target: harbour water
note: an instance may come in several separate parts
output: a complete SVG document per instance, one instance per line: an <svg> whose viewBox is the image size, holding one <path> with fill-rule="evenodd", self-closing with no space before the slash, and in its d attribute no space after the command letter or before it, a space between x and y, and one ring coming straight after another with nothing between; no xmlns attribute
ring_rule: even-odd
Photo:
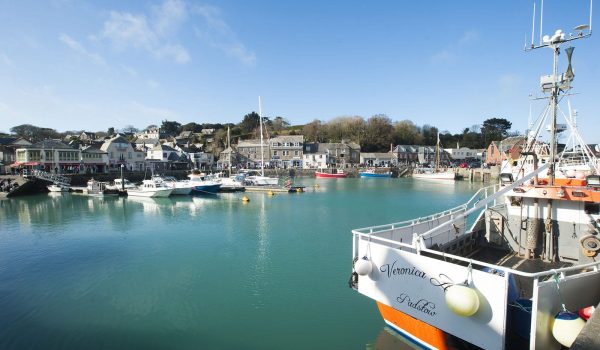
<svg viewBox="0 0 600 350"><path fill-rule="evenodd" d="M0 349L133 349L360 349L401 345L385 329L374 303L347 287L351 257L351 229L404 220L464 203L480 186L465 182L448 183L420 182L410 179L301 179L300 183L308 188L305 193L268 195L264 193L243 193L220 194L215 197L186 197L159 199L111 198L101 199L78 195L39 195L0 201ZM240 200L244 195L251 199L247 204Z"/></svg>

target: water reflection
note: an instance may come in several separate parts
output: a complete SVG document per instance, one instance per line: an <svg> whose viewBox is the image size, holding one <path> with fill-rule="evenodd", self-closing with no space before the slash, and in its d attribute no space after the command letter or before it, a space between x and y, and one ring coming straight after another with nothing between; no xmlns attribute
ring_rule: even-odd
<svg viewBox="0 0 600 350"><path fill-rule="evenodd" d="M405 350L422 349L406 339L401 336L393 330L386 326L379 333L374 343L375 344L367 344L366 349L369 350Z"/></svg>

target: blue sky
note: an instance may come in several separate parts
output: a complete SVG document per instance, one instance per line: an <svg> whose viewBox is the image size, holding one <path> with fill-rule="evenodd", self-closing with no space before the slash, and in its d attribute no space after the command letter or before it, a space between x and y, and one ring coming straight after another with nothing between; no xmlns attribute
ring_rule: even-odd
<svg viewBox="0 0 600 350"><path fill-rule="evenodd" d="M551 73L551 55L548 49L525 53L522 48L526 37L530 40L533 1L506 1L231 1L205 2L174 0L160 1L24 1L0 0L0 131L7 131L13 126L25 123L65 130L104 130L132 125L140 129L165 119L184 122L239 122L245 114L258 109L257 96L262 95L264 116L282 116L297 125L317 119L326 121L339 116L386 114L395 121L409 119L420 125L429 124L454 133L494 116L512 120L514 129L525 131L530 107L529 94L539 95L539 75ZM582 93L572 97L572 104L579 112L579 125L588 142L600 142L596 125L600 108L595 99L600 96L597 37L577 42L574 56L575 90ZM589 1L545 0L544 35L561 28L568 33L576 25L588 22ZM535 117L544 108L541 101L531 106Z"/></svg>

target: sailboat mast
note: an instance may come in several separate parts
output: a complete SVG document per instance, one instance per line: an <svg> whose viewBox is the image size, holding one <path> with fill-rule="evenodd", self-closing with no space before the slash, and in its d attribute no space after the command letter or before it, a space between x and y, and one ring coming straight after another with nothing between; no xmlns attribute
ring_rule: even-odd
<svg viewBox="0 0 600 350"><path fill-rule="evenodd" d="M231 165L232 167L231 160L231 154L232 150L230 144L230 128L228 125L227 140L227 146L229 150L228 159L228 165L229 173L229 177L231 177Z"/></svg>
<svg viewBox="0 0 600 350"><path fill-rule="evenodd" d="M260 135L260 139L261 159L261 176L265 177L264 176L264 157L263 144L262 115L261 97L259 95L258 99L259 103L259 119Z"/></svg>
<svg viewBox="0 0 600 350"><path fill-rule="evenodd" d="M438 130L437 136L436 153L436 157L435 172L437 173L438 171L440 159L440 143L439 132Z"/></svg>

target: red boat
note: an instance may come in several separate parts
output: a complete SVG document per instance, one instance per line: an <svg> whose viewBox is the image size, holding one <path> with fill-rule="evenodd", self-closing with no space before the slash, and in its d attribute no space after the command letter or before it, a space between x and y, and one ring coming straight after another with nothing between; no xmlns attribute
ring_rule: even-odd
<svg viewBox="0 0 600 350"><path fill-rule="evenodd" d="M335 169L331 169L331 172L315 171L315 177L318 178L346 178L347 174L341 170Z"/></svg>

